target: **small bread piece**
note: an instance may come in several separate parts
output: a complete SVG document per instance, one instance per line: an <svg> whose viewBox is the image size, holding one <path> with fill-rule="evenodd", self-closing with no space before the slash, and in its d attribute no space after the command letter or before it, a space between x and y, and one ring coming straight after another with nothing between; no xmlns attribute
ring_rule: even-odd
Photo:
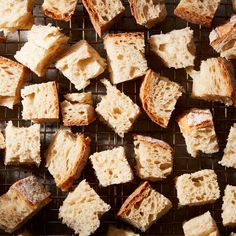
<svg viewBox="0 0 236 236"><path fill-rule="evenodd" d="M1 131L0 132L0 149L5 149L6 145L5 143L5 139Z"/></svg>
<svg viewBox="0 0 236 236"><path fill-rule="evenodd" d="M75 231L75 234L79 234L81 236L88 236L94 233L100 225L100 219L102 215L109 211L111 207L102 200L99 196L89 185L84 179L79 184L74 191L69 193L59 210L59 218L62 218L62 222Z"/></svg>
<svg viewBox="0 0 236 236"><path fill-rule="evenodd" d="M174 15L175 15L185 20L194 24L197 24L202 25L206 27L210 27L215 14L220 3L220 0L180 0L180 1L175 10L174 11Z"/></svg>
<svg viewBox="0 0 236 236"><path fill-rule="evenodd" d="M27 164L29 165L34 164L38 166L39 166L41 161L40 152L40 126L39 124L35 124L29 127L16 127L12 124L11 120L7 125L5 132L6 140L5 165L14 165Z"/></svg>
<svg viewBox="0 0 236 236"><path fill-rule="evenodd" d="M188 221L183 224L183 228L184 234L186 236L198 236L202 235L207 236L220 236L217 226L216 222L215 221L212 217L209 211L207 211L207 212L199 216L195 217Z"/></svg>
<svg viewBox="0 0 236 236"><path fill-rule="evenodd" d="M87 162L90 150L90 139L82 134L74 134L69 130L71 129L63 128L58 130L52 139L50 144L45 154L46 166L53 177L54 177L57 187L64 191L68 190L72 185L74 181L80 177L81 173Z"/></svg>
<svg viewBox="0 0 236 236"><path fill-rule="evenodd" d="M133 174L130 166L126 158L125 151L126 150L122 147L118 147L111 150L101 151L103 152L97 152L90 156L89 158L91 161L97 177L99 181L99 183L102 187L106 187L111 185L125 183L130 182L134 179Z"/></svg>
<svg viewBox="0 0 236 236"><path fill-rule="evenodd" d="M47 26L43 25L33 25L32 29L28 32L28 40L20 50L15 53L15 59L30 69L36 74L40 77L45 75L47 69L50 65L61 52L64 48L64 45L68 42L68 38L60 32L60 28L52 26L49 23Z"/></svg>
<svg viewBox="0 0 236 236"><path fill-rule="evenodd" d="M108 231L106 235L107 236L139 236L141 235L137 234L130 230L126 230L117 228L115 226L111 225L110 225L108 229Z"/></svg>
<svg viewBox="0 0 236 236"><path fill-rule="evenodd" d="M131 128L133 124L136 120L140 114L140 109L130 98L120 91L114 86L112 86L108 80L104 79L100 81L106 86L107 91L107 95L103 96L101 102L97 104L96 111L101 121L105 123L115 131L120 137L124 137L124 134L128 132Z"/></svg>
<svg viewBox="0 0 236 236"><path fill-rule="evenodd" d="M24 87L21 91L23 109L22 114L23 119L27 120L31 120L36 123L49 122L55 122L59 120L59 103L57 90L56 85L57 84L53 81L54 82L50 82L44 83L31 85Z"/></svg>
<svg viewBox="0 0 236 236"><path fill-rule="evenodd" d="M188 153L193 157L197 157L198 153L202 152L206 154L210 154L218 152L219 150L216 134L214 129L213 118L210 109L202 109L192 108L178 118L177 121L181 131L185 139L186 144Z"/></svg>
<svg viewBox="0 0 236 236"><path fill-rule="evenodd" d="M35 176L30 176L25 178L18 181L11 186L7 193L6 193L0 197L0 228L6 232L11 233L18 229L31 218L39 211L51 201L50 197L50 193L46 191L44 187Z"/></svg>
<svg viewBox="0 0 236 236"><path fill-rule="evenodd" d="M156 73L150 69L147 72L140 89L140 97L142 104L143 108L151 119L151 120L159 125L165 129L168 125L171 115L180 96L182 95L183 89L179 84L171 81L167 78Z"/></svg>
<svg viewBox="0 0 236 236"><path fill-rule="evenodd" d="M92 79L103 73L106 68L106 64L105 61L91 45L85 40L81 40L75 44L64 53L56 63L56 68L60 70L66 78L67 77L70 81L70 82L74 84L76 89L80 90L84 88L90 84L91 79Z"/></svg>
<svg viewBox="0 0 236 236"><path fill-rule="evenodd" d="M163 141L149 137L139 135L135 135L134 138L135 153L135 157L137 164L137 173L140 178L151 181L155 181L164 179L171 174L173 166L173 154L174 150L170 145Z"/></svg>
<svg viewBox="0 0 236 236"><path fill-rule="evenodd" d="M127 81L132 80L138 77L145 75L148 68L147 66L147 62L145 58L145 50L144 33L129 33L107 34L104 38L104 46L107 52L108 60L108 67L110 74L111 80L113 84L116 84Z"/></svg>
<svg viewBox="0 0 236 236"><path fill-rule="evenodd" d="M214 170L207 169L203 169L205 170L198 171L191 174L184 174L176 178L176 181L175 185L177 192L177 197L179 200L179 205L180 207L188 205L191 206L198 205L202 205L206 204L213 203L220 197L220 193L219 186L217 180L217 176Z"/></svg>
<svg viewBox="0 0 236 236"><path fill-rule="evenodd" d="M125 9L123 5L121 0L95 0L97 1L91 0L82 0L83 4L87 11L90 17L90 19L97 34L101 37L104 32L110 29L115 22L124 14Z"/></svg>
<svg viewBox="0 0 236 236"><path fill-rule="evenodd" d="M0 106L5 106L11 109L13 109L13 105L14 105L20 102L20 91L24 84L27 78L28 73L28 69L24 66L18 63L7 58L3 57L0 56L0 85L1 83L0 90Z"/></svg>

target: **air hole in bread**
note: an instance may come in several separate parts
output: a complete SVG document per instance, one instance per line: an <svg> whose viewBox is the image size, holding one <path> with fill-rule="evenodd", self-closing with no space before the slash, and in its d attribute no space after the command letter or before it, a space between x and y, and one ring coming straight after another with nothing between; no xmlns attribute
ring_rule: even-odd
<svg viewBox="0 0 236 236"><path fill-rule="evenodd" d="M118 60L123 60L123 55L119 54L117 57Z"/></svg>
<svg viewBox="0 0 236 236"><path fill-rule="evenodd" d="M160 44L159 47L160 52L161 51L165 51L166 47L166 44Z"/></svg>
<svg viewBox="0 0 236 236"><path fill-rule="evenodd" d="M129 75L131 76L129 77L133 77L135 74L136 70L138 70L138 68L134 66L133 65L130 69Z"/></svg>

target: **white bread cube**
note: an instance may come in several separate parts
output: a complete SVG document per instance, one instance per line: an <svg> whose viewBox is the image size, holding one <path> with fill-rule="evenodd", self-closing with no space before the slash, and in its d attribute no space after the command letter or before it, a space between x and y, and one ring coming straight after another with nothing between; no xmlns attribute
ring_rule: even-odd
<svg viewBox="0 0 236 236"><path fill-rule="evenodd" d="M210 101L215 101L223 103L227 106L232 106L230 105L236 106L236 85L234 75L234 70L233 66L229 61L224 58L219 57L217 58L210 58L206 60L201 62L200 71L196 71L191 68L189 68L185 71L193 78L192 95L190 95L194 98L199 99Z"/></svg>
<svg viewBox="0 0 236 236"><path fill-rule="evenodd" d="M121 0L95 0L97 1L91 0L82 0L83 4L87 11L89 15L94 28L98 35L101 37L103 33L111 28L114 23L118 21L120 17L124 14L125 9L123 5Z"/></svg>
<svg viewBox="0 0 236 236"><path fill-rule="evenodd" d="M59 28L49 25L34 25L31 29L28 34L28 40L20 50L15 53L15 59L27 67L36 74L40 77L45 75L47 69L50 65L61 52L64 48L64 45L68 42L68 38L61 33Z"/></svg>
<svg viewBox="0 0 236 236"><path fill-rule="evenodd" d="M33 164L39 166L41 161L40 152L40 126L39 124L35 124L29 127L16 127L12 124L11 120L7 125L5 132L6 139L5 164L6 165Z"/></svg>
<svg viewBox="0 0 236 236"><path fill-rule="evenodd" d="M31 120L36 123L47 122L54 122L59 120L59 103L57 89L56 84L53 80L53 82L49 82L45 83L31 85L24 87L21 91L23 109L22 114L23 119L27 120Z"/></svg>
<svg viewBox="0 0 236 236"><path fill-rule="evenodd" d="M75 231L75 234L79 234L79 236L88 236L94 233L100 225L100 219L102 215L109 211L111 207L102 200L99 196L89 185L84 179L79 184L74 191L69 193L59 210L59 218L62 218L62 222Z"/></svg>
<svg viewBox="0 0 236 236"><path fill-rule="evenodd" d="M187 206L202 205L212 203L213 203L220 197L220 193L219 186L217 180L217 176L214 170L206 169L191 173L193 174L184 174L176 178L176 182L175 185L177 192L177 197L179 201L179 207L184 206L189 205Z"/></svg>
<svg viewBox="0 0 236 236"><path fill-rule="evenodd" d="M151 120L159 125L164 128L167 128L171 115L180 96L182 95L183 89L179 84L171 81L167 78L156 73L153 70L149 69L146 74L144 79L141 85L140 92L140 97L142 104L143 108L151 119Z"/></svg>
<svg viewBox="0 0 236 236"><path fill-rule="evenodd" d="M45 190L44 186L41 184L37 178L33 176L30 176L23 179L19 180L11 186L7 193L6 193L0 197L0 228L6 232L11 233L15 231L21 227L25 223L39 211L51 201L50 196L51 194Z"/></svg>
<svg viewBox="0 0 236 236"><path fill-rule="evenodd" d="M0 149L5 149L6 145L5 143L5 139L1 131L0 132Z"/></svg>
<svg viewBox="0 0 236 236"><path fill-rule="evenodd" d="M13 109L13 105L14 105L20 102L20 91L24 84L27 78L28 73L28 69L24 66L18 63L7 58L1 57L0 55L0 85L1 83L0 90L0 106L5 106L11 109Z"/></svg>
<svg viewBox="0 0 236 236"><path fill-rule="evenodd" d="M107 34L104 38L104 46L106 50L108 59L108 67L110 74L111 80L113 84L116 84L130 80L132 80L138 77L145 75L148 68L147 66L147 62L145 58L145 50L144 33L119 33L117 34Z"/></svg>
<svg viewBox="0 0 236 236"><path fill-rule="evenodd" d="M213 118L210 109L202 109L192 108L179 117L177 120L180 130L183 135L185 139L186 144L188 153L193 157L197 157L200 152L207 154L215 153L219 151L218 143L215 131L213 122Z"/></svg>
<svg viewBox="0 0 236 236"><path fill-rule="evenodd" d="M126 200L121 207L117 215L121 219L137 228L143 232L147 231L151 226L155 222L164 215L172 208L172 204L170 200L164 196L153 189L152 188L147 181L146 181L137 188Z"/></svg>
<svg viewBox="0 0 236 236"><path fill-rule="evenodd" d="M207 236L220 236L217 226L216 222L215 221L212 217L209 211L207 211L207 212L199 216L195 217L188 221L183 224L183 228L184 234L186 236L198 236L202 235Z"/></svg>
<svg viewBox="0 0 236 236"><path fill-rule="evenodd" d="M134 179L133 174L130 166L126 158L125 151L126 150L122 147L119 147L115 148L111 149L113 150L108 150L100 152L97 152L90 156L89 158L95 171L97 177L99 181L99 183L102 187L106 187L111 185L125 183L130 182Z"/></svg>
<svg viewBox="0 0 236 236"><path fill-rule="evenodd" d="M107 236L139 236L141 235L137 234L130 230L126 230L117 228L115 226L111 225L110 225L108 229L108 231L106 235Z"/></svg>
<svg viewBox="0 0 236 236"><path fill-rule="evenodd" d="M134 138L135 153L135 157L137 164L137 173L140 178L151 181L155 181L164 179L171 174L173 167L173 154L174 150L170 145L163 141L149 137L139 135L135 135Z"/></svg>
<svg viewBox="0 0 236 236"><path fill-rule="evenodd" d="M189 27L185 27L187 28L176 30L174 30L166 34L162 34L152 35L149 40L150 45L151 49L154 53L160 57L163 62L167 67L172 68L170 67L177 69L181 68L185 68L189 66L193 66L194 64L196 48L193 39L193 29L192 31Z"/></svg>
<svg viewBox="0 0 236 236"><path fill-rule="evenodd" d="M87 162L89 154L90 148L90 139L82 134L74 134L69 130L71 129L63 128L58 130L52 139L50 144L45 154L46 166L53 177L54 177L57 187L64 191L68 190L72 185L74 181L80 177L81 173Z"/></svg>
<svg viewBox="0 0 236 236"><path fill-rule="evenodd" d="M236 0L232 0L232 3L234 11L236 11Z"/></svg>
<svg viewBox="0 0 236 236"><path fill-rule="evenodd" d="M56 63L55 67L62 72L64 76L68 78L73 85L74 83L76 90L80 90L84 88L90 84L91 79L92 79L103 73L106 68L106 64L105 61L91 45L85 40L81 40L75 44L61 55L59 60Z"/></svg>
<svg viewBox="0 0 236 236"><path fill-rule="evenodd" d="M124 134L128 132L131 128L133 124L140 114L140 108L127 96L123 93L118 90L115 86L112 86L108 80L103 79L101 82L106 86L107 91L107 95L103 96L101 102L97 104L96 111L100 119L115 131L120 137L124 137Z"/></svg>
<svg viewBox="0 0 236 236"><path fill-rule="evenodd" d="M210 27L213 19L221 0L180 0L180 1L175 10L174 9L174 14L182 19L194 24L197 24L202 25L206 27Z"/></svg>

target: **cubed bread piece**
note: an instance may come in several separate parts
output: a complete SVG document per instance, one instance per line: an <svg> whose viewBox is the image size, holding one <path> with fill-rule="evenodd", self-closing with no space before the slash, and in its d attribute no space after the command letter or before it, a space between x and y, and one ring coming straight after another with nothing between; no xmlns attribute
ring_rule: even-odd
<svg viewBox="0 0 236 236"><path fill-rule="evenodd" d="M98 114L99 118L116 132L120 137L124 137L124 134L128 132L131 128L133 124L136 120L140 114L140 108L127 96L119 90L114 86L112 86L108 80L104 79L101 81L106 87L107 91L107 95L103 96L101 102L97 104L96 111Z"/></svg>
<svg viewBox="0 0 236 236"><path fill-rule="evenodd" d="M110 74L111 80L113 84L116 84L130 80L132 80L138 77L145 75L148 68L147 66L147 62L145 58L145 50L144 33L119 33L117 34L107 34L104 38L104 46L106 50L108 58L108 67Z"/></svg>
<svg viewBox="0 0 236 236"><path fill-rule="evenodd" d="M141 235L137 234L130 230L126 230L117 228L115 226L111 225L110 225L108 229L108 231L106 235L107 236L139 236Z"/></svg>
<svg viewBox="0 0 236 236"><path fill-rule="evenodd" d="M5 1L1 1L0 4L0 16L1 14L0 23L0 31L3 31L6 36L9 32L14 32L21 29L29 29L32 27L34 20L32 13L31 14L35 1L33 0L9 0Z"/></svg>
<svg viewBox="0 0 236 236"><path fill-rule="evenodd" d="M183 68L194 65L195 54L196 50L195 45L193 39L193 29L192 31L189 27L185 27L187 28L176 30L174 30L166 34L164 34L152 35L149 40L150 45L153 52L160 57L163 62L166 66L170 68L172 67L176 69Z"/></svg>
<svg viewBox="0 0 236 236"><path fill-rule="evenodd" d="M5 143L5 139L1 131L0 132L0 149L5 149L6 144Z"/></svg>
<svg viewBox="0 0 236 236"><path fill-rule="evenodd" d="M28 120L32 120L32 121L37 123L46 122L54 122L59 120L59 103L57 89L56 84L53 80L53 82L49 82L45 83L30 85L25 87L21 91L23 109L22 114L23 119Z"/></svg>
<svg viewBox="0 0 236 236"><path fill-rule="evenodd" d="M103 73L106 68L106 64L105 61L91 45L85 40L81 40L75 44L70 48L63 54L56 63L56 68L58 68L63 74L66 77L70 80L70 82L74 84L76 89L80 90L84 88L90 84L91 79L92 79Z"/></svg>
<svg viewBox="0 0 236 236"><path fill-rule="evenodd" d="M220 236L217 226L216 222L215 221L212 217L209 211L207 211L207 212L199 216L195 217L188 221L183 224L183 228L184 234L186 236Z"/></svg>
<svg viewBox="0 0 236 236"><path fill-rule="evenodd" d="M232 0L232 3L234 11L236 11L236 0Z"/></svg>
<svg viewBox="0 0 236 236"><path fill-rule="evenodd" d="M97 177L99 181L99 183L102 187L106 187L111 185L124 183L131 182L133 179L133 174L130 166L126 158L125 151L126 150L122 147L118 147L111 150L101 151L103 152L97 152L90 156L91 161Z"/></svg>
<svg viewBox="0 0 236 236"><path fill-rule="evenodd" d="M49 25L33 25L32 29L28 32L28 40L20 50L16 52L15 57L17 61L18 61L30 69L40 77L45 75L47 69L50 65L61 52L64 48L64 45L68 42L68 38L60 32L60 28Z"/></svg>
<svg viewBox="0 0 236 236"><path fill-rule="evenodd" d="M6 165L34 164L38 166L39 166L41 161L40 152L40 126L39 124L35 124L29 127L16 127L12 124L11 120L7 125L5 132L6 139L5 164Z"/></svg>
<svg viewBox="0 0 236 236"><path fill-rule="evenodd" d="M140 178L151 181L155 181L164 179L171 174L173 166L173 154L174 150L170 145L163 141L149 137L139 135L135 135L134 138L135 153L135 157L137 164L137 173Z"/></svg>
<svg viewBox="0 0 236 236"><path fill-rule="evenodd" d="M37 178L33 176L30 176L25 178L18 181L11 186L7 193L6 193L0 197L0 229L1 229L9 233L16 231L18 229L31 218L39 211L51 201L50 196L51 194L45 190L44 186L41 184Z"/></svg>
<svg viewBox="0 0 236 236"><path fill-rule="evenodd" d="M184 206L189 205L189 206L209 204L209 203L213 203L220 197L220 193L219 186L217 180L217 176L214 170L207 169L203 169L205 170L198 171L191 174L184 174L176 178L176 182L175 185L177 192L177 197L179 201L179 206Z"/></svg>
<svg viewBox="0 0 236 236"><path fill-rule="evenodd" d="M219 53L221 57L224 57L228 59L235 59L236 57L236 15L233 15L228 22L220 26L219 26L212 30L209 36L210 41L210 45Z"/></svg>
<svg viewBox="0 0 236 236"><path fill-rule="evenodd" d="M77 3L78 0L44 0L42 7L44 14L56 20L59 20L70 21L73 14L75 10Z"/></svg>
<svg viewBox="0 0 236 236"><path fill-rule="evenodd" d="M0 106L5 106L11 109L12 109L14 105L20 102L20 91L24 84L27 78L28 73L28 69L24 66L18 63L7 58L1 57L0 55L0 85L1 83L0 90Z"/></svg>
<svg viewBox="0 0 236 236"><path fill-rule="evenodd" d="M189 68L185 71L193 78L192 95L190 95L194 98L199 99L210 101L214 101L223 103L227 106L232 106L230 105L236 106L236 85L234 75L234 70L233 66L230 61L229 61L224 58L219 57L217 58L210 58L206 60L201 62L200 71L196 71L192 68Z"/></svg>
<svg viewBox="0 0 236 236"><path fill-rule="evenodd" d="M215 14L220 3L220 0L180 0L180 1L175 10L174 9L174 14L179 17L191 23L196 24L202 25L206 27L210 27Z"/></svg>
<svg viewBox="0 0 236 236"><path fill-rule="evenodd" d="M177 120L180 130L183 135L185 139L186 144L188 153L193 157L197 157L200 151L201 152L206 154L210 154L215 153L219 151L218 143L215 131L213 122L213 118L210 109L202 109L192 108L179 117Z"/></svg>
<svg viewBox="0 0 236 236"><path fill-rule="evenodd" d="M82 0L83 4L87 11L89 15L94 28L98 35L101 37L104 32L110 29L115 22L124 14L125 9L123 5L121 0Z"/></svg>
<svg viewBox="0 0 236 236"><path fill-rule="evenodd" d="M145 77L141 85L140 92L140 97L142 104L143 108L151 119L151 120L164 128L167 128L171 115L180 96L182 95L183 89L179 84L171 81L167 78L156 73L150 69L147 72Z"/></svg>
<svg viewBox="0 0 236 236"><path fill-rule="evenodd" d="M56 183L57 187L64 191L68 190L72 185L75 179L79 178L83 169L87 162L89 154L90 148L90 139L82 134L73 134L69 129L63 128L58 130L52 139L50 144L45 154L46 166L54 178Z"/></svg>
<svg viewBox="0 0 236 236"><path fill-rule="evenodd" d="M89 185L84 179L79 184L74 191L69 193L59 210L59 218L62 218L62 222L75 231L75 234L79 234L81 236L88 236L94 233L100 225L100 219L106 212L110 210L110 205L106 204L99 196Z"/></svg>

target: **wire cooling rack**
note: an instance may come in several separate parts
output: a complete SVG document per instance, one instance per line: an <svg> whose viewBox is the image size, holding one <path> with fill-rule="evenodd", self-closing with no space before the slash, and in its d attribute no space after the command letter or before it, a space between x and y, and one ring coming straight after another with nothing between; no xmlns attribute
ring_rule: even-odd
<svg viewBox="0 0 236 236"><path fill-rule="evenodd" d="M223 168L218 163L222 156L222 151L225 146L226 140L230 127L236 120L236 108L227 108L221 104L189 99L192 81L183 70L175 70L166 68L149 50L149 46L146 42L146 56L148 60L149 67L179 83L184 87L186 92L180 99L167 129L161 128L152 122L143 111L141 116L135 124L133 130L123 138L118 137L113 131L99 121L95 121L87 127L73 127L72 131L83 132L92 139L91 153L122 145L126 147L128 159L134 170L134 156L132 135L136 133L150 136L164 140L174 147L175 151L174 164L174 171L166 180L152 184L155 189L170 199L173 204L173 209L163 217L146 232L140 235L183 235L182 222L210 210L218 225L221 235L229 235L232 229L227 229L222 226L221 212L222 198L214 204L204 206L178 209L177 204L176 192L174 186L174 178L179 175L196 171L206 168L214 169L217 174L222 196L226 184L236 185L236 170ZM69 229L58 220L58 210L67 195L56 188L53 178L48 172L43 163L40 168L31 167L3 166L3 153L0 153L0 194L5 193L16 180L34 174L40 178L48 191L52 193L52 202L25 225L34 235L72 235L73 231ZM204 156L197 158L192 158L187 154L184 140L174 119L177 114L191 107L210 108L213 113L216 131L220 146L220 152L210 157ZM152 34L164 33L189 26L194 30L194 38L197 48L197 55L196 66L198 66L201 60L216 55L209 45L208 37L210 30L197 25L193 25L175 17L173 11L179 1L165 0L168 13L166 20L150 30L137 25L134 19L131 15L127 0L125 1L126 11L124 17L111 28L110 33L144 31L147 40ZM101 38L96 35L87 13L82 4L78 3L76 11L70 22L59 22L44 16L40 9L42 4L42 0L37 0L33 11L36 24L46 24L51 23L62 28L64 33L70 37L69 44L75 44L78 40L85 39L98 50L102 56L106 57ZM95 235L105 235L108 225L113 224L123 227L132 227L116 219L116 214L126 198L142 181L136 177L134 183L100 188L90 163L88 163L80 179L75 184L85 178L102 198L106 202L112 206L111 210L102 217L101 224ZM67 92L76 92L75 87L52 66L48 70L45 77L40 78L32 74L27 84L46 82L50 80L56 80L60 98ZM20 31L8 37L5 43L0 43L0 55L13 59L13 55L27 40L25 31ZM27 126L31 123L21 119L22 106L18 105L12 110L0 107L0 128L4 128L11 119L16 126ZM139 97L140 79L118 85L118 88L128 95L141 107ZM46 123L41 125L41 136L42 156L52 136L61 123ZM232 13L231 0L222 0L213 23L214 27L228 19ZM98 80L94 80L85 91L92 91L95 104L100 101L100 96L106 93ZM8 235L4 232L0 231L0 235ZM108 77L108 73L100 77Z"/></svg>

